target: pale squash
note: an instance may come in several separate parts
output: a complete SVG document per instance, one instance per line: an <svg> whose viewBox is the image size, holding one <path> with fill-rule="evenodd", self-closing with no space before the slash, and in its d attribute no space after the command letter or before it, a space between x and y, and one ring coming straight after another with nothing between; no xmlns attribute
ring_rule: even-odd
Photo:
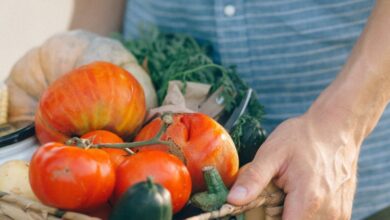
<svg viewBox="0 0 390 220"><path fill-rule="evenodd" d="M9 91L8 121L11 123L26 122L33 122L35 111L39 99L46 88L54 81L62 75L80 66L96 61L108 61L124 68L134 76L142 86L145 93L147 109L157 106L157 100L156 93L149 76L141 66L137 62L134 56L126 49L122 45L119 41L112 39L100 36L96 34L82 30L75 30L55 35L44 42L41 46L34 48L29 51L20 59L16 63L13 67L9 76L6 81Z"/></svg>
<svg viewBox="0 0 390 220"><path fill-rule="evenodd" d="M29 163L25 161L21 160L10 160L0 165L0 191L13 194L22 196L26 198L38 201L37 197L36 197L31 188L29 180Z"/></svg>

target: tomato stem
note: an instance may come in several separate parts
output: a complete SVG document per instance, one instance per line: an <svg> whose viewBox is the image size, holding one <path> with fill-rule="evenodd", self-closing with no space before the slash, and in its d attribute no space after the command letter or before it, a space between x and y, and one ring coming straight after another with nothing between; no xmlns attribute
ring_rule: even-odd
<svg viewBox="0 0 390 220"><path fill-rule="evenodd" d="M135 153L135 152L128 148L127 148L122 149L125 151L130 155L134 155Z"/></svg>
<svg viewBox="0 0 390 220"><path fill-rule="evenodd" d="M173 140L169 139L165 141L160 139L162 136L173 122L173 116L171 112L162 113L161 117L163 124L161 128L155 136L150 140L134 142L116 143L92 144L89 139L83 139L76 137L70 139L65 143L68 145L73 145L87 149L90 148L110 148L121 149L125 150L128 154L132 155L135 153L130 149L133 148L146 146L153 145L164 145L168 146L170 152L178 157L186 164L186 161L183 153L179 147L175 144Z"/></svg>
<svg viewBox="0 0 390 220"><path fill-rule="evenodd" d="M154 145L162 144L163 145L171 146L174 144L170 141L162 141L158 139L153 138L153 139L145 141L132 142L118 143L113 143L97 144L93 144L92 147L97 148L117 148L121 149L126 148L134 148L143 146Z"/></svg>
<svg viewBox="0 0 390 220"><path fill-rule="evenodd" d="M169 147L175 147L175 144L170 140L166 141L162 141L161 138L168 128L173 122L173 118L171 113L165 113L161 116L163 123L163 124L161 128L158 132L152 139L144 141L133 142L119 143L115 143L111 144L107 143L103 144L93 144L92 147L99 148L105 147L108 148L132 148L151 145L156 145L160 144L162 145L166 145Z"/></svg>

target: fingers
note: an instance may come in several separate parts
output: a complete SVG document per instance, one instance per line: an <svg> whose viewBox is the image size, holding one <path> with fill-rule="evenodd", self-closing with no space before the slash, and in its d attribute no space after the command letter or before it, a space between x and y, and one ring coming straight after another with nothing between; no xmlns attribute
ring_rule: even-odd
<svg viewBox="0 0 390 220"><path fill-rule="evenodd" d="M227 199L229 203L236 205L243 205L248 203L257 197L263 190L272 179L278 171L281 163L283 159L277 151L269 150L270 146L263 146L257 154L255 159L250 163L246 165L244 169L241 170L235 183L230 191Z"/></svg>
<svg viewBox="0 0 390 220"><path fill-rule="evenodd" d="M330 219L334 220L339 218L327 218L331 213L325 213L325 215L318 215L321 207L323 208L326 196L327 196L324 190L320 189L320 184L313 179L303 176L298 181L292 191L288 192L284 203L283 220L319 219Z"/></svg>
<svg viewBox="0 0 390 220"><path fill-rule="evenodd" d="M297 191L293 191L295 192L288 193L286 197L284 202L283 215L282 219L285 220L293 220L304 219L303 216L304 216L302 212L303 208L303 203L297 201L299 197L299 195Z"/></svg>

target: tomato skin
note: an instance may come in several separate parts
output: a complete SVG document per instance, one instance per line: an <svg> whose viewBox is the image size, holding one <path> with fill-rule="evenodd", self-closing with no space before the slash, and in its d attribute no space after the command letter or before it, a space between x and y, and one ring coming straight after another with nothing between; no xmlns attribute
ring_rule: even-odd
<svg viewBox="0 0 390 220"><path fill-rule="evenodd" d="M135 78L127 71L111 63L99 61L86 65L65 74L48 87L41 97L35 117L36 134L41 144L53 141L60 142L64 142L71 137L76 136L80 136L90 131L102 129L111 131L123 138L127 138L140 126L144 119L146 113L145 98L143 90L141 86Z"/></svg>
<svg viewBox="0 0 390 220"><path fill-rule="evenodd" d="M202 168L206 166L214 166L219 172L224 182L228 187L232 185L235 180L239 167L237 150L230 136L224 128L207 115L200 113L187 113L185 114L175 114L173 118L174 122L168 127L167 131L163 134L162 139L165 140L172 139L182 150L187 161L187 166L192 178L193 192L197 192L204 191L206 188L203 177ZM149 140L157 134L163 123L160 118L157 118L141 129L134 141ZM161 145L152 145L139 148L140 151L157 150L155 149L166 151L168 150L167 146Z"/></svg>
<svg viewBox="0 0 390 220"><path fill-rule="evenodd" d="M118 168L116 173L117 177L114 193L115 202L119 199L128 188L139 182L147 180L148 175L152 177L154 182L162 185L171 193L173 212L176 213L182 209L190 197L192 184L190 175L188 170L182 161L173 155L160 151L144 151L128 157L126 159Z"/></svg>
<svg viewBox="0 0 390 220"><path fill-rule="evenodd" d="M66 146L61 143L51 142L37 149L32 158L30 163L29 178L32 189L41 202L48 205L67 210L82 211L86 211L100 206L107 202L115 186L115 170L108 154L102 150L96 149L90 149L86 150L73 146Z"/></svg>
<svg viewBox="0 0 390 220"><path fill-rule="evenodd" d="M112 143L123 143L124 141L117 135L111 132L103 130L96 130L87 133L80 137L83 139L89 139L93 144ZM113 162L115 169L123 162L125 158L128 154L127 152L121 149L107 148L100 149L106 152L110 155L111 161Z"/></svg>

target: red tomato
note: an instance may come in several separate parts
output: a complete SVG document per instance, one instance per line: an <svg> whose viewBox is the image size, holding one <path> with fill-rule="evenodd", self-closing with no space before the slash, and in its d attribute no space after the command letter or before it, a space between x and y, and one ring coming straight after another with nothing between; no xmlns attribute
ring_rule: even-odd
<svg viewBox="0 0 390 220"><path fill-rule="evenodd" d="M31 186L33 191L40 201L48 205L67 210L86 211L100 206L107 202L114 189L115 183L115 170L108 154L102 150L96 149L84 149L74 146L65 146L61 143L51 142L37 149L32 158L30 163L29 176Z"/></svg>
<svg viewBox="0 0 390 220"><path fill-rule="evenodd" d="M165 187L170 192L172 200L173 212L175 213L184 207L190 197L192 184L190 175L186 167L181 160L173 155L160 151L146 151L144 152L140 152L126 158L126 160L117 168L117 178L114 193L114 197L116 201L120 198L123 193L130 187L139 182L147 180L148 175L152 177L154 182L158 183Z"/></svg>
<svg viewBox="0 0 390 220"><path fill-rule="evenodd" d="M80 137L84 139L89 139L93 144L112 143L123 143L123 141L120 137L113 133L108 131L102 130L95 130L97 131L92 131L87 133ZM108 153L114 165L115 169L120 165L128 154L127 152L121 149L107 148L102 148L102 150Z"/></svg>
<svg viewBox="0 0 390 220"><path fill-rule="evenodd" d="M105 62L95 62L76 69L64 75L55 81L43 94L40 100L35 117L36 134L41 143L46 143L51 141L64 142L72 136L80 136L90 131L102 129L111 131L117 134L123 138L129 137L142 123L146 112L144 91L141 86L135 78L127 71L115 65Z"/></svg>
<svg viewBox="0 0 390 220"><path fill-rule="evenodd" d="M181 149L187 161L187 166L192 178L193 192L203 191L206 189L202 172L202 168L206 166L214 166L219 172L225 184L229 187L234 181L239 170L238 155L235 146L228 132L219 124L207 115L199 113L192 113L190 114L174 114L174 123L170 125L162 138L164 140L172 139ZM155 136L160 129L163 123L160 118L156 118L142 129L135 138L136 141L148 140ZM153 145L140 148L141 151L155 149L168 150L167 146L163 145Z"/></svg>

